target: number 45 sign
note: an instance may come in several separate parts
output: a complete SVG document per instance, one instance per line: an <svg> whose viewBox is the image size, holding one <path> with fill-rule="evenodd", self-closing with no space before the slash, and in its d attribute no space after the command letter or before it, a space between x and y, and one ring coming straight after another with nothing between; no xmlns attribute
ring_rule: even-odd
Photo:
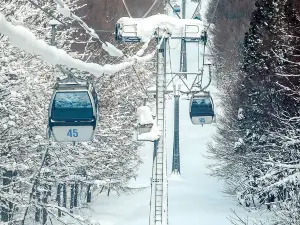
<svg viewBox="0 0 300 225"><path fill-rule="evenodd" d="M78 133L77 129L69 129L67 135L67 136L72 137L78 137Z"/></svg>

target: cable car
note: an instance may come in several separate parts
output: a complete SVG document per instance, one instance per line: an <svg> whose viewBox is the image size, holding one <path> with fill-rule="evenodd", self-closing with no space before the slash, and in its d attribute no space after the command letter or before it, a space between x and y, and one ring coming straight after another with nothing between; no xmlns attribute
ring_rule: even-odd
<svg viewBox="0 0 300 225"><path fill-rule="evenodd" d="M202 21L200 13L199 12L195 14L193 19L194 19Z"/></svg>
<svg viewBox="0 0 300 225"><path fill-rule="evenodd" d="M121 42L129 42L134 43L139 42L141 41L140 37L137 36L137 24L133 23L132 22L132 21L123 20L119 19L121 20L117 22L115 26L115 40ZM138 19L134 18L133 21Z"/></svg>
<svg viewBox="0 0 300 225"><path fill-rule="evenodd" d="M174 13L178 13L182 10L180 10L180 7L177 3L175 6L174 4L173 11Z"/></svg>
<svg viewBox="0 0 300 225"><path fill-rule="evenodd" d="M48 128L48 137L53 136L56 142L71 142L92 141L97 126L98 110L98 99L97 94L93 86L87 81L83 79L68 77L68 78L58 81L55 85L49 108L48 119L49 117Z"/></svg>
<svg viewBox="0 0 300 225"><path fill-rule="evenodd" d="M191 122L195 125L211 124L213 122L215 122L215 118L214 105L213 100L209 93L200 93L202 94L193 95L190 101L190 112L189 110Z"/></svg>

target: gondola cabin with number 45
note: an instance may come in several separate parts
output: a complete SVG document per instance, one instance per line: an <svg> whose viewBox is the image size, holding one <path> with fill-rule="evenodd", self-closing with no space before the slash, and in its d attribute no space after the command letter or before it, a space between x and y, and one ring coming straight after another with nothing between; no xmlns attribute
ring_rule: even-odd
<svg viewBox="0 0 300 225"><path fill-rule="evenodd" d="M195 95L193 95L190 101L190 110L189 110L191 122L195 125L211 124L211 123L215 122L215 118L214 105L213 100L209 93L203 92L202 93Z"/></svg>
<svg viewBox="0 0 300 225"><path fill-rule="evenodd" d="M180 13L181 9L180 11L180 7L177 3L175 6L174 4L173 11L175 13Z"/></svg>
<svg viewBox="0 0 300 225"><path fill-rule="evenodd" d="M67 78L56 83L50 104L49 111L48 137L53 136L56 142L71 142L92 141L97 126L98 108L98 99L94 87L90 83L85 80L71 77L72 78Z"/></svg>

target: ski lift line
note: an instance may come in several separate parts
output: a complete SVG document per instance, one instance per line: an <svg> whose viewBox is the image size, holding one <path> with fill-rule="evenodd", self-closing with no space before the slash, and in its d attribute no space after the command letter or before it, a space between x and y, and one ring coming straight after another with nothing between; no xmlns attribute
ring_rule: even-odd
<svg viewBox="0 0 300 225"><path fill-rule="evenodd" d="M179 77L184 84L189 91L190 89L183 79L182 79L180 75ZM173 77L171 81L170 80L166 87L168 87L172 81L175 77Z"/></svg>
<svg viewBox="0 0 300 225"><path fill-rule="evenodd" d="M212 17L211 16L209 24L206 30L207 32L208 30L209 29L213 19L214 19L218 5L220 0L217 0L217 1Z"/></svg>
<svg viewBox="0 0 300 225"><path fill-rule="evenodd" d="M171 80L173 84L174 87L174 79L172 69L172 61L171 57L170 44L171 43L167 42L168 46L169 57L170 63L170 70L172 79ZM167 86L168 88L168 85Z"/></svg>
<svg viewBox="0 0 300 225"><path fill-rule="evenodd" d="M181 19L180 15L176 12L175 11L175 10L171 3L170 2L169 0L168 2L169 6L171 7L173 11L177 16L180 20Z"/></svg>
<svg viewBox="0 0 300 225"><path fill-rule="evenodd" d="M152 4L148 10L144 15L142 18L145 18L150 12L156 4L157 4L158 0L155 0L153 4Z"/></svg>
<svg viewBox="0 0 300 225"><path fill-rule="evenodd" d="M132 18L132 16L126 3L125 0L122 0L122 1L129 16L130 17Z"/></svg>
<svg viewBox="0 0 300 225"><path fill-rule="evenodd" d="M209 86L211 83L212 79L212 75L210 65L209 66L209 81L207 85L203 88L201 89L204 90L208 87L209 87Z"/></svg>
<svg viewBox="0 0 300 225"><path fill-rule="evenodd" d="M199 12L199 7L201 10L201 6L202 0L200 0L196 7L196 8L192 16L192 20L197 12L198 10Z"/></svg>
<svg viewBox="0 0 300 225"><path fill-rule="evenodd" d="M202 74L200 83L200 87L203 91L205 89L202 89L202 85L204 72L205 58L205 56L206 44L204 44L203 50L203 54L202 69Z"/></svg>
<svg viewBox="0 0 300 225"><path fill-rule="evenodd" d="M63 74L68 76L68 78L72 78L75 76L71 73L73 72L68 71L62 67L63 66L57 64L56 67L59 68L59 69ZM55 46L55 35L56 31L55 26L52 26L52 30L51 45L54 46Z"/></svg>
<svg viewBox="0 0 300 225"><path fill-rule="evenodd" d="M59 22L66 27L69 28L83 29L85 29L80 26L72 26L64 22L59 18L55 16L49 12L48 12L45 10L38 4L31 0L28 0L29 2L37 8L44 12L47 15L53 19L57 20ZM98 29L99 30L94 30L95 32L104 33L113 33L114 31Z"/></svg>
<svg viewBox="0 0 300 225"><path fill-rule="evenodd" d="M171 61L170 46L169 42L168 41L169 51L170 65L171 69L171 73L165 73L167 74L171 74L172 79L170 80L166 87L167 88L170 84L172 81L173 85L174 87L174 78L179 74L188 74L188 72L183 72L175 73L175 76L173 76L174 73L172 71ZM182 81L186 87L188 89L189 89L188 85L186 83L181 77L180 75L179 77Z"/></svg>
<svg viewBox="0 0 300 225"><path fill-rule="evenodd" d="M58 18L56 17L52 14L43 9L40 5L31 0L28 0L30 3L34 5L34 6L42 11L46 14L53 19L57 20L57 21L66 26L68 26L68 25Z"/></svg>
<svg viewBox="0 0 300 225"><path fill-rule="evenodd" d="M79 24L89 35L98 40L101 44L106 44L104 45L108 46L107 43L103 42L96 33L94 35L92 31L95 31L89 27L86 23L77 16L74 13L70 12L70 18L75 20L75 21L79 23ZM62 8L66 7L65 6L61 0L53 0Z"/></svg>
<svg viewBox="0 0 300 225"><path fill-rule="evenodd" d="M44 12L47 15L53 19L57 20L59 22L64 25L64 26L70 28L83 29L85 29L80 26L72 26L64 22L59 18L55 16L49 12L48 12L45 10L39 5L33 1L32 0L28 0L29 2L37 8ZM99 30L95 30L95 32L104 33L112 33L115 31L107 30L97 29Z"/></svg>
<svg viewBox="0 0 300 225"><path fill-rule="evenodd" d="M203 59L202 63L201 76L201 81L200 83L199 76L198 77L198 84L200 84L200 90L202 86L202 81L204 73L204 61L205 47L205 43L204 46L204 51L202 57L203 55L202 59ZM200 72L200 47L198 44L198 69Z"/></svg>

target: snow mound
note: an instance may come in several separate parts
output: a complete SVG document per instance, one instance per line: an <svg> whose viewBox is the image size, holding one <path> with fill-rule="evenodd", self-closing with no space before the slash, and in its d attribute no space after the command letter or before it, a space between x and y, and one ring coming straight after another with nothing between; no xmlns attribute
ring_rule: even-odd
<svg viewBox="0 0 300 225"><path fill-rule="evenodd" d="M184 181L183 177L179 174L177 173L172 173L168 175L168 181Z"/></svg>
<svg viewBox="0 0 300 225"><path fill-rule="evenodd" d="M137 108L138 123L142 125L148 124L152 124L154 123L152 115L151 108L148 106L142 106Z"/></svg>
<svg viewBox="0 0 300 225"><path fill-rule="evenodd" d="M145 133L138 135L137 139L140 141L154 141L159 139L160 135L160 133L156 124L154 123L150 132L146 133Z"/></svg>

